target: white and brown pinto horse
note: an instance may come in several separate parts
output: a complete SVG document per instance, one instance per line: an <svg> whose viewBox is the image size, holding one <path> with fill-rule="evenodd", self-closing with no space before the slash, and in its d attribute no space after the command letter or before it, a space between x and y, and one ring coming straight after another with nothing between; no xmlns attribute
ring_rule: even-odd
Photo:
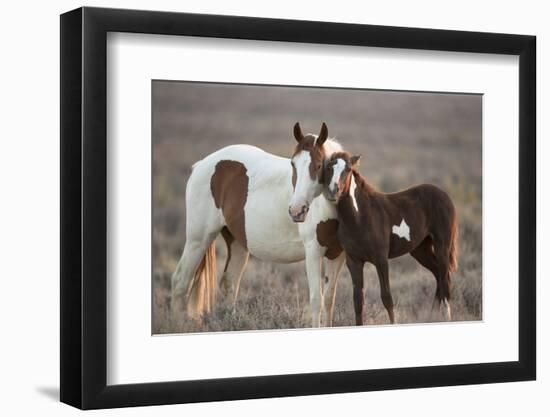
<svg viewBox="0 0 550 417"><path fill-rule="evenodd" d="M457 269L457 249L458 223L455 208L449 196L442 190L432 185L426 184L412 187L402 191L389 194L378 192L361 176L357 169L360 157L343 152L333 153L325 168L328 198L335 202L339 218L338 238L346 254L346 262L352 278L356 325L364 324L363 313L364 296L363 291L363 268L365 261L375 265L379 277L381 298L386 309L391 323L395 322L389 278L388 260L409 253L436 277L437 286L432 307L445 305L444 312L447 320L451 320L450 299L450 274Z"/></svg>
<svg viewBox="0 0 550 417"><path fill-rule="evenodd" d="M333 152L341 151L340 145L328 137L328 129L324 123L320 135L303 135L297 122L293 133L298 142L292 160L273 155L250 145L234 145L223 148L209 155L195 164L186 187L186 240L184 250L172 278L172 307L177 311L186 307L189 314L196 317L213 308L217 286L215 250L214 240L221 233L227 245L228 255L220 285L235 303L238 294L239 284L250 254L262 260L284 263L291 263L305 259L313 326L318 328L324 310L324 325L331 325L336 282L344 261L344 256L336 238L336 208L322 194L324 188L322 182L324 164ZM327 291L323 291L322 258L327 257L326 265ZM320 305L324 292L325 308Z"/></svg>

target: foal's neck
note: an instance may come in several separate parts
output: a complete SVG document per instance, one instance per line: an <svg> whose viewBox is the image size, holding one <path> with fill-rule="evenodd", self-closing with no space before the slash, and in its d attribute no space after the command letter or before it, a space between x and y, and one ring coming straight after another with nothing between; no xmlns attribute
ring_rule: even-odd
<svg viewBox="0 0 550 417"><path fill-rule="evenodd" d="M366 181L366 179L358 172L354 170L352 173L352 185L355 181L356 187L361 191L358 193L361 197L367 198L376 192L376 189ZM351 192L351 185L350 187L350 194Z"/></svg>
<svg viewBox="0 0 550 417"><path fill-rule="evenodd" d="M350 198L346 198L343 202L342 208L346 210L349 209L355 214L359 213L359 209L360 201L366 201L375 191L374 187L367 183L364 177L363 178L359 172L353 171L349 189L347 193L343 196Z"/></svg>

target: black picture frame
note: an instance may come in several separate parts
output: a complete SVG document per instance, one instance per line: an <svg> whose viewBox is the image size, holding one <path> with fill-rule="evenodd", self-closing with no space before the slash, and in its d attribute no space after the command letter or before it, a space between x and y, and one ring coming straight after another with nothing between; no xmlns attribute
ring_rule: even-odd
<svg viewBox="0 0 550 417"><path fill-rule="evenodd" d="M536 38L532 36L334 23L148 11L93 8L84 7L61 15L61 231L61 353L60 394L62 402L85 409L292 396L532 380L536 378L536 62ZM108 32L120 32L345 45L517 55L519 59L519 302L519 361L506 362L264 376L107 386L107 314L106 310L107 288L107 172L106 49Z"/></svg>

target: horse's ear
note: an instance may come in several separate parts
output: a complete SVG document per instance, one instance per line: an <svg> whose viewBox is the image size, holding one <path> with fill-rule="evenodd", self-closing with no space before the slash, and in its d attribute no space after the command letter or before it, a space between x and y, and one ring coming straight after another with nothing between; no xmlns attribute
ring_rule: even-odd
<svg viewBox="0 0 550 417"><path fill-rule="evenodd" d="M297 142L301 142L302 141L304 137L300 126L299 122L296 122L294 126L294 136Z"/></svg>
<svg viewBox="0 0 550 417"><path fill-rule="evenodd" d="M352 167L358 167L360 161L361 155L355 155L350 158L350 162Z"/></svg>
<svg viewBox="0 0 550 417"><path fill-rule="evenodd" d="M326 123L323 122L322 125L320 133L317 139L316 144L321 147L328 137L328 129Z"/></svg>

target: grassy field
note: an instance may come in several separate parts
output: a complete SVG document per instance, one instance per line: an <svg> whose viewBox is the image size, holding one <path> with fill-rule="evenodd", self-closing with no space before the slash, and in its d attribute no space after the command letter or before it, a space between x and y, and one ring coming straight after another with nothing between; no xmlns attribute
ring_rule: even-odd
<svg viewBox="0 0 550 417"><path fill-rule="evenodd" d="M294 145L292 126L298 120L306 132L318 133L322 120L328 123L330 137L337 137L347 151L362 154L361 173L380 191L392 192L420 183L433 183L450 193L458 212L460 227L458 271L452 276L452 297L453 321L480 320L482 316L482 198L481 95L411 93L379 91L266 87L155 81L153 85L153 334L163 333L296 328L309 327L307 281L303 262L288 265L265 262L251 257L241 283L241 290L235 310L222 299L214 311L198 323L183 317L174 320L170 314L170 278L185 244L185 188L193 163L221 147L237 143L248 143L278 155L289 157ZM429 313L435 289L435 278L409 255L390 261L390 279L398 323L418 323L433 320ZM387 314L380 300L378 280L373 266L365 265L366 313L368 325L388 324ZM349 326L354 324L351 280L344 266L337 293L334 326ZM226 252L224 241L219 237L217 244L218 270L222 271Z"/></svg>

